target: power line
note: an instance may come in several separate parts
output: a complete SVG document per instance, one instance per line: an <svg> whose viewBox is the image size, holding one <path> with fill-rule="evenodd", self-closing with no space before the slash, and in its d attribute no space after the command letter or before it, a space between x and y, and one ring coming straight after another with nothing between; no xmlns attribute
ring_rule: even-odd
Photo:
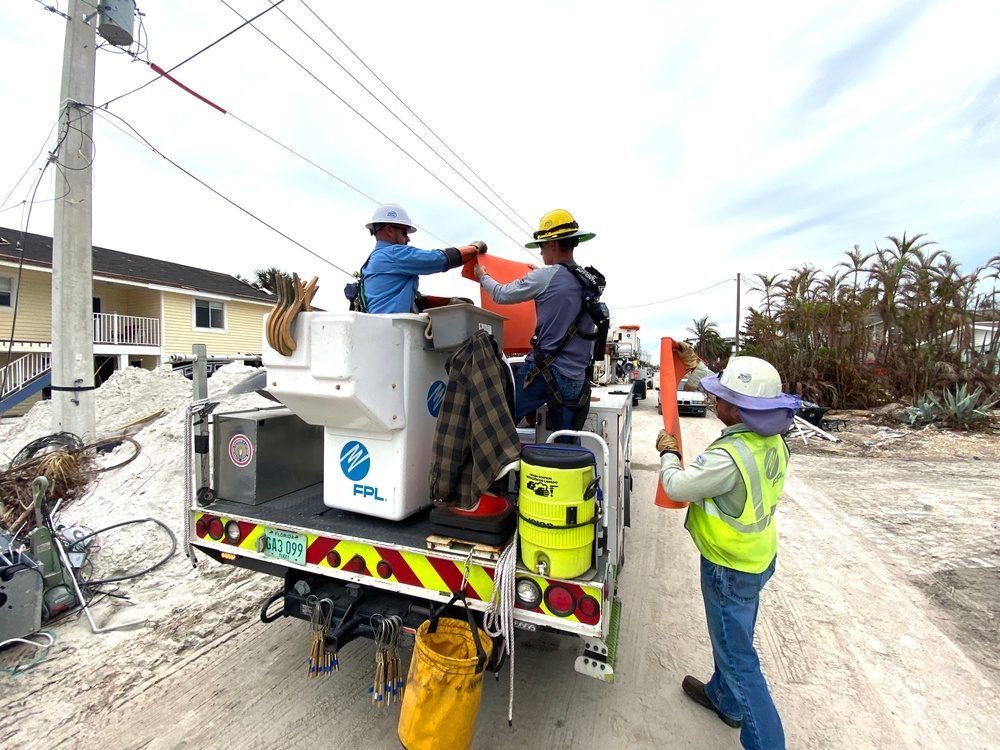
<svg viewBox="0 0 1000 750"><path fill-rule="evenodd" d="M331 94L339 100L353 112L426 172L499 232L516 244L522 244L512 237L486 216L415 157L408 152L388 135L351 105L304 65L254 25L255 30ZM225 0L220 1L240 17L244 18L241 14L229 5Z"/></svg>
<svg viewBox="0 0 1000 750"><path fill-rule="evenodd" d="M615 310L625 310L634 309L667 303L704 292L735 280L732 276L720 282L699 290L675 297L658 301L623 307L616 307Z"/></svg>
<svg viewBox="0 0 1000 750"><path fill-rule="evenodd" d="M272 2L271 6L256 15L242 24L187 58L169 69L165 73L171 73L180 67L213 47L230 36L272 10L282 4L286 0L277 0L277 3ZM112 103L137 92L159 79L159 76L132 90L107 101L98 108L104 109Z"/></svg>
<svg viewBox="0 0 1000 750"><path fill-rule="evenodd" d="M131 130L138 141L176 168L233 206L272 231L324 262L348 276L353 278L353 274L312 250L237 203L168 157L156 148L129 123L119 116L109 111L94 107L94 112L103 115L110 115L116 118Z"/></svg>
<svg viewBox="0 0 1000 750"><path fill-rule="evenodd" d="M531 225L497 194L480 175L475 172L431 127L410 108L382 78L376 74L354 50L314 11L304 1L300 0L301 4L335 37L394 98L429 132L474 176L510 211L531 231ZM474 185L455 167L406 123L387 105L324 48L310 36L282 10L281 13L334 62L436 155L494 208L514 224L517 223L488 197Z"/></svg>

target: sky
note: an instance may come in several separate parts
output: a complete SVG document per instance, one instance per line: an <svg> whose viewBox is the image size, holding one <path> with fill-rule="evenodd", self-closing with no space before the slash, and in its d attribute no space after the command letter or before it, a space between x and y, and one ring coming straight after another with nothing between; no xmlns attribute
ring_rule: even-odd
<svg viewBox="0 0 1000 750"><path fill-rule="evenodd" d="M596 238L579 246L575 259L607 276L606 300L616 323L639 325L642 346L657 362L660 337L686 338L694 321L706 317L730 337L737 325L737 274L742 278L739 319L761 299L752 289L754 274L781 275L808 264L830 274L856 244L865 252L887 244L885 236L924 233L969 273L1000 253L1000 4L976 1L693 3L676 0L620 3L570 1L329 3L318 0L285 0L249 25L237 28L272 5L271 0L175 0L141 4L130 55L105 43L97 50L93 177L93 244L245 277L270 266L320 280L315 305L346 310L343 288L375 245L364 226L380 202L400 203L418 228L410 244L432 248L484 240L495 255L539 265L537 252L523 248L545 212L565 208ZM66 21L67 0L5 0L0 11L0 93L6 109L0 169L0 227L52 235L54 170L41 171L54 144ZM478 289L456 271L422 278L424 293L477 298ZM225 111L216 110L152 71L152 62Z"/></svg>

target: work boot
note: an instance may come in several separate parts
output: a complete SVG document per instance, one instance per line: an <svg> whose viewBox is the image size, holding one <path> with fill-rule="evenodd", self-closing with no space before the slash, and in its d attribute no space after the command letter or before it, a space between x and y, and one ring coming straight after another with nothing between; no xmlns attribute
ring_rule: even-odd
<svg viewBox="0 0 1000 750"><path fill-rule="evenodd" d="M704 683L691 676L685 676L682 681L682 688L685 694L695 702L704 707L714 711L723 723L733 728L740 728L742 723L740 719L733 719L720 712L707 696Z"/></svg>

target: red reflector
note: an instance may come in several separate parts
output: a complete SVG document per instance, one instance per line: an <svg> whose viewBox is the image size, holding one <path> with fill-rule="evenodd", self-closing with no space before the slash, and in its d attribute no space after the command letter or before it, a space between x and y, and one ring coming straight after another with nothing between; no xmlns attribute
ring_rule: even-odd
<svg viewBox="0 0 1000 750"><path fill-rule="evenodd" d="M366 566L364 558L359 555L355 555L347 563L345 567L349 572L360 573L365 570Z"/></svg>
<svg viewBox="0 0 1000 750"><path fill-rule="evenodd" d="M215 540L222 539L224 532L224 528L221 519L217 518L212 518L208 525L208 533L211 538Z"/></svg>
<svg viewBox="0 0 1000 750"><path fill-rule="evenodd" d="M384 579L389 579L392 575L392 568L391 564L384 560L380 560L377 564L376 569L379 576Z"/></svg>
<svg viewBox="0 0 1000 750"><path fill-rule="evenodd" d="M208 528L208 524L204 518L199 518L196 523L196 532L197 536L202 537L206 535Z"/></svg>
<svg viewBox="0 0 1000 750"><path fill-rule="evenodd" d="M565 617L570 615L576 610L576 601L572 592L564 586L556 584L550 586L545 590L544 597L545 603L548 609L554 614L561 617Z"/></svg>
<svg viewBox="0 0 1000 750"><path fill-rule="evenodd" d="M339 553L335 550L331 550L326 556L327 563L334 568L339 568L341 563L341 557Z"/></svg>
<svg viewBox="0 0 1000 750"><path fill-rule="evenodd" d="M590 618L597 616L599 612L599 603L593 596L585 595L579 600L578 607L580 613L583 617Z"/></svg>

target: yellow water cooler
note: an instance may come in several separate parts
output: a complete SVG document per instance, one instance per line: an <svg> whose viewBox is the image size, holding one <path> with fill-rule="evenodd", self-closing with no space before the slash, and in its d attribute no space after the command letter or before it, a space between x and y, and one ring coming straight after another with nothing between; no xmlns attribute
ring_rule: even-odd
<svg viewBox="0 0 1000 750"><path fill-rule="evenodd" d="M595 457L591 451L576 446L529 445L522 448L519 490L519 531L522 563L529 569L539 574L559 578L573 578L587 572L593 564L598 483Z"/></svg>

